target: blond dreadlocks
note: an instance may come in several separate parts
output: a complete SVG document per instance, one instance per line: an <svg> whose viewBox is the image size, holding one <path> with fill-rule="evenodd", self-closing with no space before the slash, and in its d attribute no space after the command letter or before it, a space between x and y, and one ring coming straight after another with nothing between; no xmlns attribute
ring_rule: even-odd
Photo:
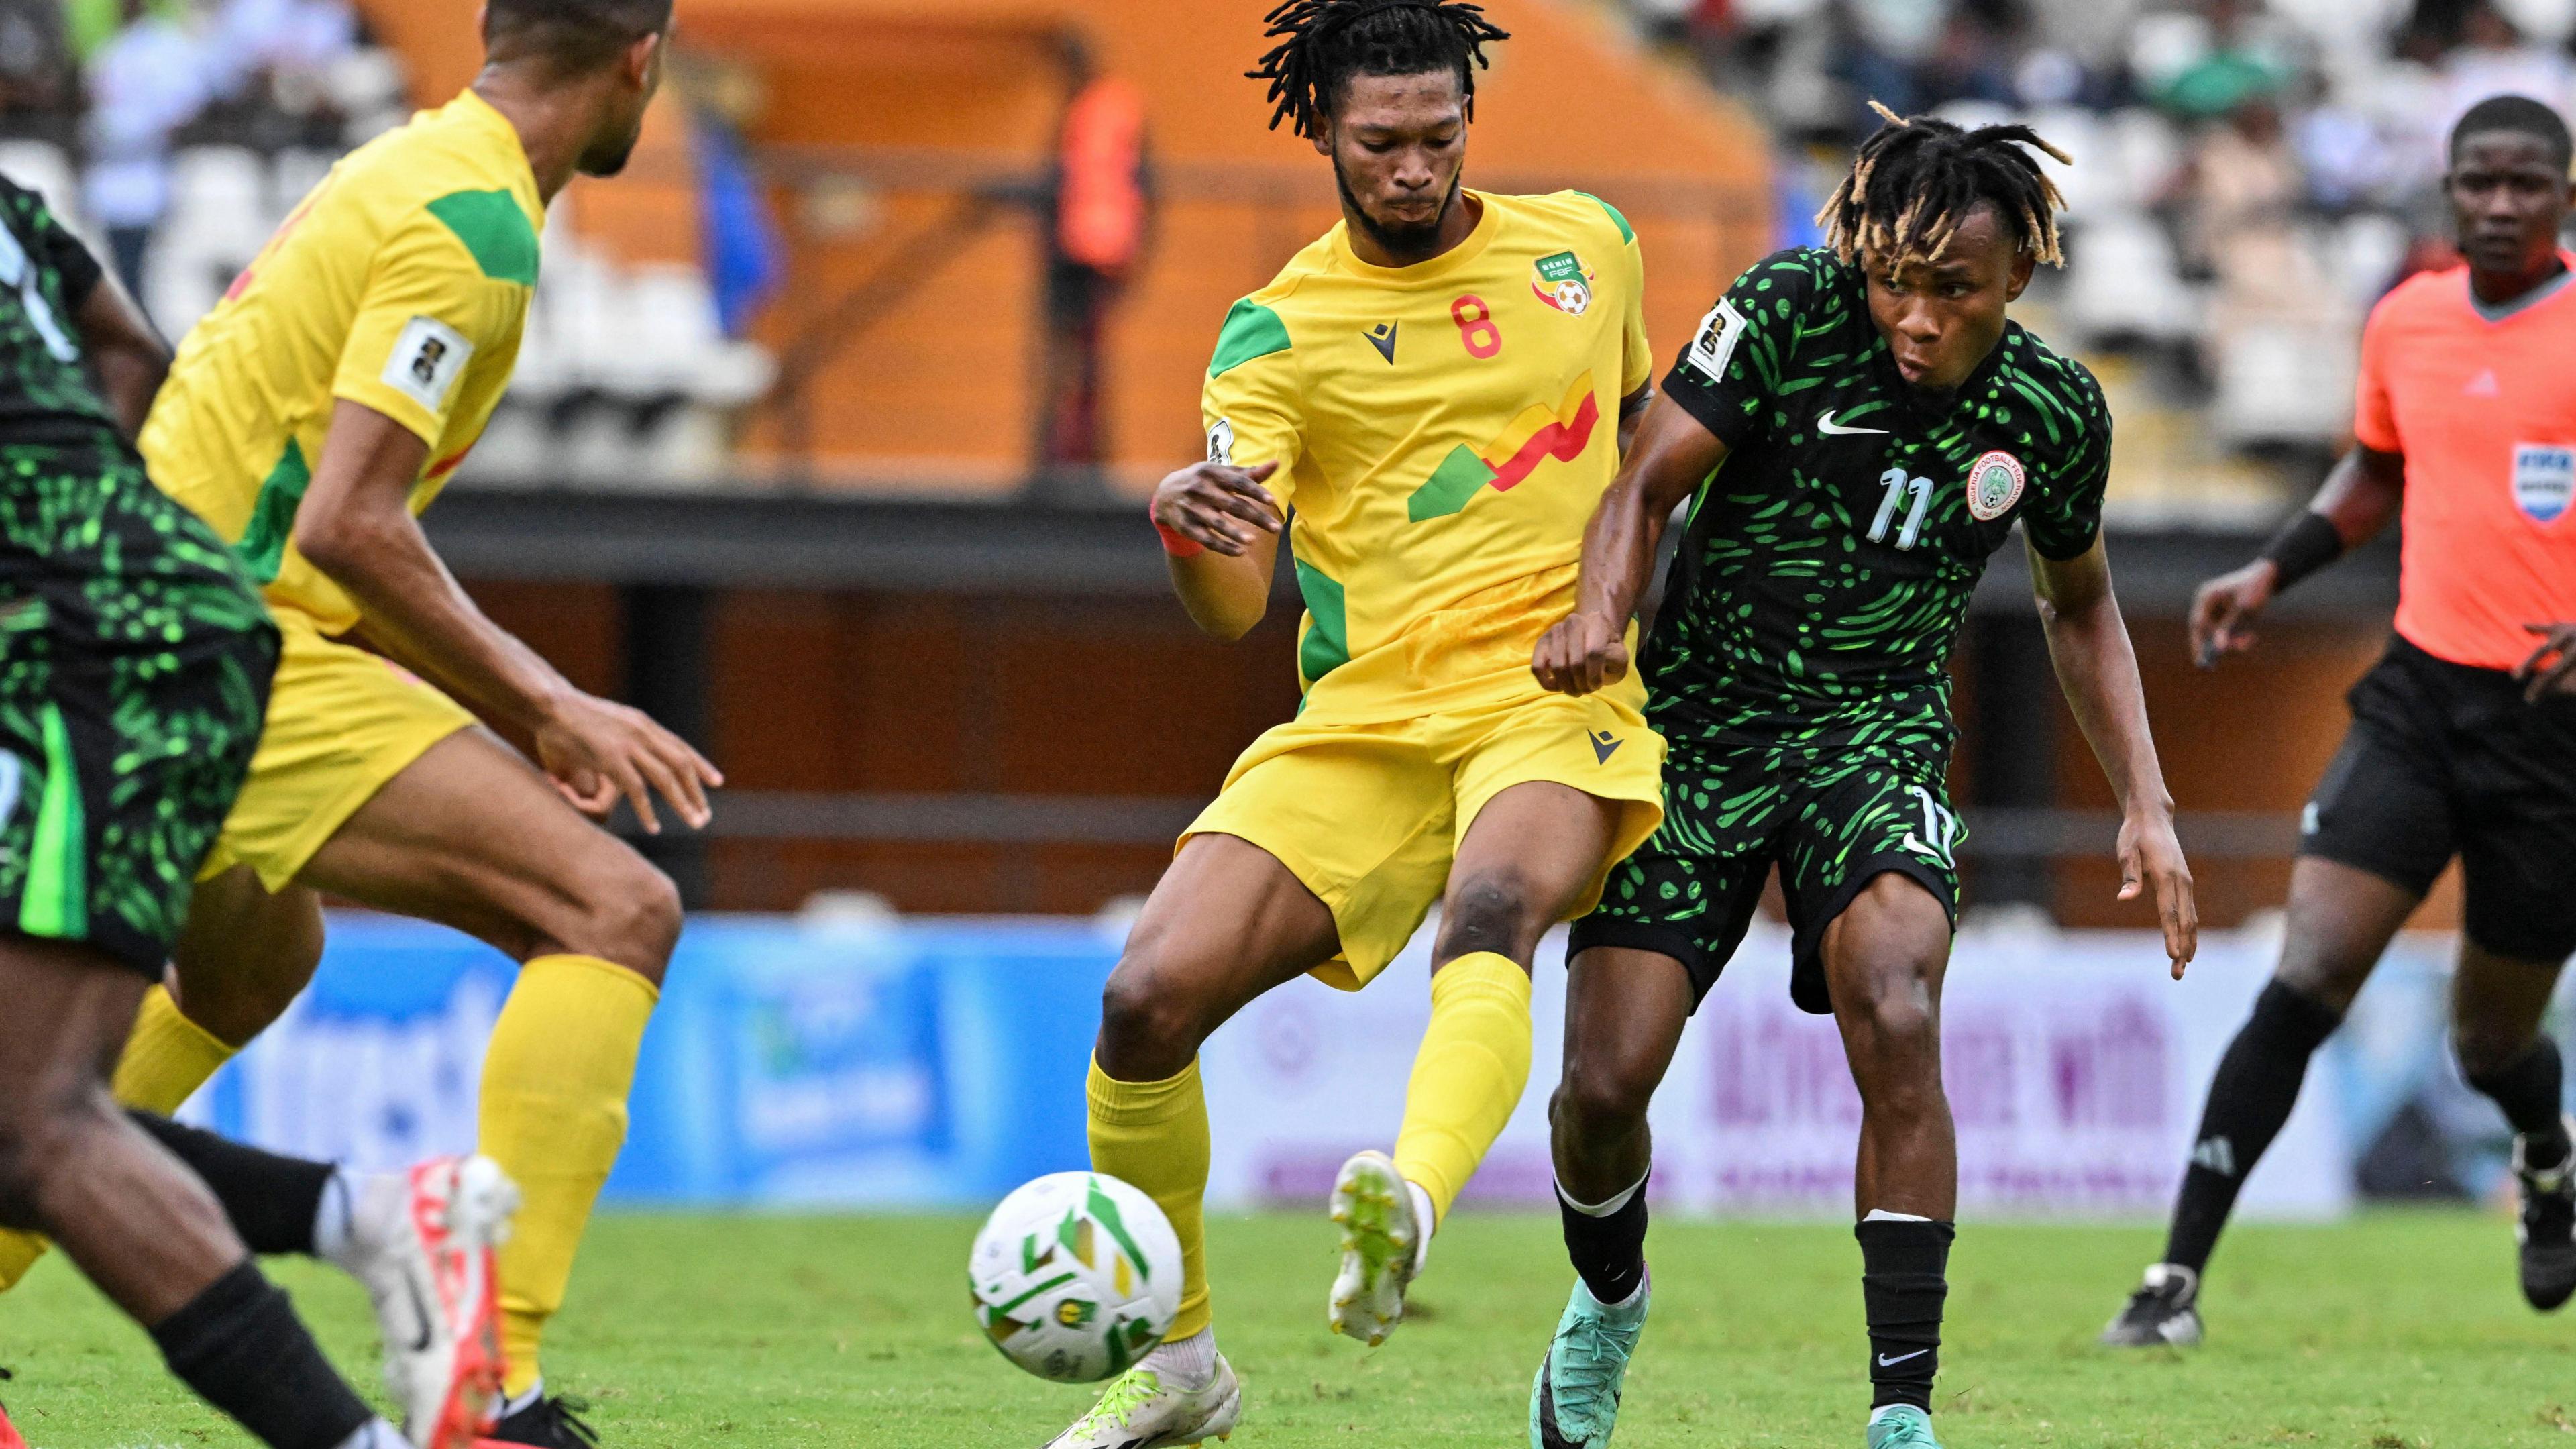
<svg viewBox="0 0 2576 1449"><path fill-rule="evenodd" d="M2031 153L2033 149L2068 165L2072 158L2024 125L1989 125L1971 131L1932 117L1901 117L1874 100L1870 106L1887 122L1861 144L1852 169L1816 217L1830 247L1847 262L1864 249L1900 261L1933 262L1943 255L1960 225L1980 202L1991 202L2016 238L2018 250L2045 264L2064 265L2057 216L2065 199Z"/></svg>

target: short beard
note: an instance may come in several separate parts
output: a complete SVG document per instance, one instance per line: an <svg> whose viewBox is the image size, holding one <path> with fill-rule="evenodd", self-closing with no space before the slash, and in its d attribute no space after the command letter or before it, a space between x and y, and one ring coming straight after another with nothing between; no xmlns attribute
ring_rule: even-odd
<svg viewBox="0 0 2576 1449"><path fill-rule="evenodd" d="M1333 166L1338 190L1346 212L1381 250L1394 257L1418 260L1432 256L1437 250L1439 237L1449 209L1457 203L1464 173L1453 177L1450 188L1432 217L1417 225L1390 227L1380 223L1369 215L1349 185L1339 157L1334 155Z"/></svg>
<svg viewBox="0 0 2576 1449"><path fill-rule="evenodd" d="M614 146L598 147L583 154L576 163L576 169L580 175L597 178L615 177L626 168L641 139L641 121L634 131Z"/></svg>

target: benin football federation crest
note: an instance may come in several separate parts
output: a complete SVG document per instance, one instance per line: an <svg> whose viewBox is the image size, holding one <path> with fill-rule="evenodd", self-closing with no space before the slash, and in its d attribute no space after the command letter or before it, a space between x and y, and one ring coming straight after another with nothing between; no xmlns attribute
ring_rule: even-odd
<svg viewBox="0 0 2576 1449"><path fill-rule="evenodd" d="M2003 516L2019 501L2025 486L2025 471L2020 461L2009 453L1998 450L1984 453L1972 463L1967 476L1967 495L1970 512L1978 521L1992 521Z"/></svg>
<svg viewBox="0 0 2576 1449"><path fill-rule="evenodd" d="M1565 251L1538 259L1534 264L1533 293L1548 305L1573 316L1581 316L1592 302L1591 272L1584 268L1574 252Z"/></svg>

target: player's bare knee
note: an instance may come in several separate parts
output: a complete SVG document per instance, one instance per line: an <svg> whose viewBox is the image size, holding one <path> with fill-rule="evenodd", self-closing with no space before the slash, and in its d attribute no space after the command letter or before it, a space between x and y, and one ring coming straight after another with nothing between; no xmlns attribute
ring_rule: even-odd
<svg viewBox="0 0 2576 1449"><path fill-rule="evenodd" d="M236 1049L249 1043L281 1017L314 976L319 964L322 943L316 939L297 942L261 959L254 966L239 961L199 962L183 951L177 959L177 987L173 999L189 1022Z"/></svg>
<svg viewBox="0 0 2576 1449"><path fill-rule="evenodd" d="M663 872L621 844L607 862L580 877L578 918L560 929L543 931L549 939L541 949L590 955L619 964L659 986L684 923L685 912L674 882Z"/></svg>
<svg viewBox="0 0 2576 1449"><path fill-rule="evenodd" d="M1474 953L1498 953L1525 964L1547 922L1532 919L1538 912L1527 884L1516 872L1489 871L1451 886L1434 954L1443 961Z"/></svg>
<svg viewBox="0 0 2576 1449"><path fill-rule="evenodd" d="M1181 1071L1195 1055L1210 1025L1208 1006L1192 988L1189 974L1153 957L1131 951L1113 971L1103 990L1099 1054L1103 1069L1123 1080L1161 1080Z"/></svg>
<svg viewBox="0 0 2576 1449"><path fill-rule="evenodd" d="M1619 1135L1644 1122L1657 1081L1652 1070L1623 1062L1587 1057L1579 1053L1568 1060L1562 1080L1551 1102L1551 1117L1587 1137Z"/></svg>
<svg viewBox="0 0 2576 1449"><path fill-rule="evenodd" d="M1922 1073L1905 1069L1938 1060L1938 1011L1927 971L1912 963L1891 960L1859 973L1848 1002L1841 1003L1856 1069L1874 1066L1890 1077L1889 1086Z"/></svg>

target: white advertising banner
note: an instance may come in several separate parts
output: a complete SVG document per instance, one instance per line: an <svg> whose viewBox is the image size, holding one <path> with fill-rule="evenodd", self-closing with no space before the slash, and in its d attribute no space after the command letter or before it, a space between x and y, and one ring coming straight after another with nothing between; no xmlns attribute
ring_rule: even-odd
<svg viewBox="0 0 2576 1449"><path fill-rule="evenodd" d="M2206 1083L2274 963L2270 934L2212 933L2184 983L2171 982L2158 938L2146 933L1973 930L1959 937L1944 991L1944 1075L1958 1131L1963 1216L2161 1217L2188 1157ZM1832 1218L1850 1215L1860 1105L1832 1018L1803 1014L1788 999L1788 933L1759 924L1694 1019L1653 1106L1656 1199L1684 1213ZM1257 1002L1212 1039L1201 1060L1214 1133L1211 1202L1228 1206L1320 1203L1340 1162L1355 1149L1392 1146L1414 1049L1428 1016L1426 929L1410 952L1366 991L1352 995L1303 981ZM1535 1004L1537 1043L1529 1091L1467 1195L1472 1201L1545 1203L1550 1181L1546 1104L1558 1077L1564 986L1561 933L1541 949ZM2310 1091L2250 1181L2241 1203L2247 1215L2325 1218L2351 1201L2351 1159L2328 1091Z"/></svg>

